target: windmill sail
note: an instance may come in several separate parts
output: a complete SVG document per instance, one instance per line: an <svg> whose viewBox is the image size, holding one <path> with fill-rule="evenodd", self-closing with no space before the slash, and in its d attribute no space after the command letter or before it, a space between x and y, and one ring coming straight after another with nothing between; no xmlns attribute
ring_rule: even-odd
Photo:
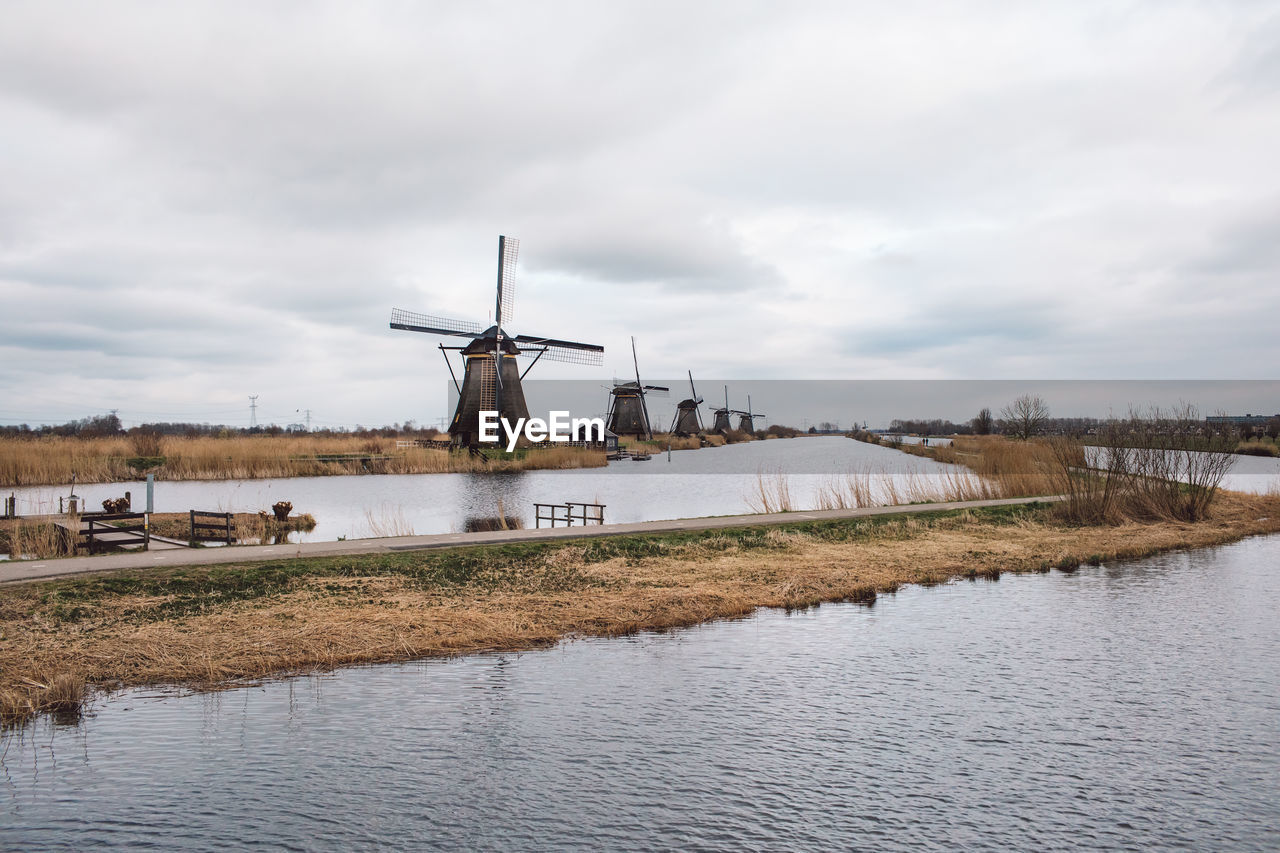
<svg viewBox="0 0 1280 853"><path fill-rule="evenodd" d="M484 327L478 323L407 311L400 309L392 309L390 327L395 329L450 336L474 337L482 333Z"/></svg>
<svg viewBox="0 0 1280 853"><path fill-rule="evenodd" d="M496 306L495 323L499 328L514 321L514 309L516 289L516 280L515 276L519 246L519 239L500 236L499 245L498 296Z"/></svg>
<svg viewBox="0 0 1280 853"><path fill-rule="evenodd" d="M604 347L597 345L525 335L517 335L513 339L520 348L519 355L533 358L538 357L551 361L597 366L602 366Z"/></svg>

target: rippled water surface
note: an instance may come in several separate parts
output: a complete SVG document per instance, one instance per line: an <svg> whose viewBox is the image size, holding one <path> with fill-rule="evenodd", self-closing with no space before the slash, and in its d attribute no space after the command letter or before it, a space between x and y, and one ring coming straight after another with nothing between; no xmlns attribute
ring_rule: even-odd
<svg viewBox="0 0 1280 853"><path fill-rule="evenodd" d="M1276 849L1280 838L1280 536L1116 565L905 590L867 607L837 604L791 614L767 610L752 618L657 635L567 642L551 650L353 669L209 695L177 696L134 690L101 703L76 727L43 721L5 743L0 780L0 848L196 847L536 849L683 848L1045 849L1066 847Z"/></svg>

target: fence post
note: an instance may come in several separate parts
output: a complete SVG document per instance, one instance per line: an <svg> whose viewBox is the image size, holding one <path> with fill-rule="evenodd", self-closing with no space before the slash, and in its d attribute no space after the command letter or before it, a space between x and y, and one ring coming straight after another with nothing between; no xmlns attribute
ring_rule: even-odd
<svg viewBox="0 0 1280 853"><path fill-rule="evenodd" d="M88 543L90 556L96 553L94 530L94 522L91 518L88 522Z"/></svg>
<svg viewBox="0 0 1280 853"><path fill-rule="evenodd" d="M190 522L189 535L189 546L194 548L196 543L195 538L196 534L195 529L195 510L190 510L189 518Z"/></svg>
<svg viewBox="0 0 1280 853"><path fill-rule="evenodd" d="M149 521L149 514L144 514L144 551L149 551L150 534Z"/></svg>
<svg viewBox="0 0 1280 853"><path fill-rule="evenodd" d="M226 530L226 545L233 545L232 522L232 512L225 512Z"/></svg>

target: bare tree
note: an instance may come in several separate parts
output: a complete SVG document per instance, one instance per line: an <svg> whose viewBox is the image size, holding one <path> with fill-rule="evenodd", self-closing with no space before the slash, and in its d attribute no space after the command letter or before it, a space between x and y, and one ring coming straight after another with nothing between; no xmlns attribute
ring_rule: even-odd
<svg viewBox="0 0 1280 853"><path fill-rule="evenodd" d="M990 409L985 407L980 410L976 417L972 419L971 424L974 434L979 435L988 435L993 432L995 424L994 418Z"/></svg>
<svg viewBox="0 0 1280 853"><path fill-rule="evenodd" d="M1048 406L1040 397L1028 394L1019 397L1001 410L1001 426L1004 432L1015 436L1022 440L1026 440L1038 434L1049 419L1050 414Z"/></svg>

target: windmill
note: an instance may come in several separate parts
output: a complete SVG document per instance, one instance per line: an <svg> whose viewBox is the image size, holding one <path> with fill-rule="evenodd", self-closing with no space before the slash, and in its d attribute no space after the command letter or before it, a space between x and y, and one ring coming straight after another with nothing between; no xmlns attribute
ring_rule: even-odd
<svg viewBox="0 0 1280 853"><path fill-rule="evenodd" d="M754 418L766 418L765 413L752 413L751 398L748 394L748 407L747 411L739 411L735 412L739 417L738 430L750 433L754 433Z"/></svg>
<svg viewBox="0 0 1280 853"><path fill-rule="evenodd" d="M713 412L714 419L712 429L713 432L723 434L729 432L732 428L730 420L730 415L737 413L729 408L727 389L727 384L724 388L725 392L725 403L723 407L714 409Z"/></svg>
<svg viewBox="0 0 1280 853"><path fill-rule="evenodd" d="M512 422L530 416L520 381L540 359L598 366L603 363L603 346L528 335L509 336L503 326L514 318L515 274L519 240L499 236L497 291L494 324L484 329L481 324L393 309L390 328L449 337L471 338L470 344L460 347L439 345L459 395L458 404L448 429L454 445L475 445L479 443L479 412L495 411ZM449 361L447 351L459 351L464 365L464 376L460 385ZM516 356L533 359L521 373Z"/></svg>
<svg viewBox="0 0 1280 853"><path fill-rule="evenodd" d="M697 395L692 378L691 371L689 371L689 377L691 392L690 398L680 401L677 405L677 410L671 429L672 433L679 436L695 435L703 431L698 407L703 403L703 398Z"/></svg>
<svg viewBox="0 0 1280 853"><path fill-rule="evenodd" d="M646 395L666 396L670 389L665 386L646 385L641 382L636 354L634 336L631 340L636 377L635 381L615 382L610 390L611 398L607 420L608 430L619 436L630 435L651 439L653 434L646 404Z"/></svg>

